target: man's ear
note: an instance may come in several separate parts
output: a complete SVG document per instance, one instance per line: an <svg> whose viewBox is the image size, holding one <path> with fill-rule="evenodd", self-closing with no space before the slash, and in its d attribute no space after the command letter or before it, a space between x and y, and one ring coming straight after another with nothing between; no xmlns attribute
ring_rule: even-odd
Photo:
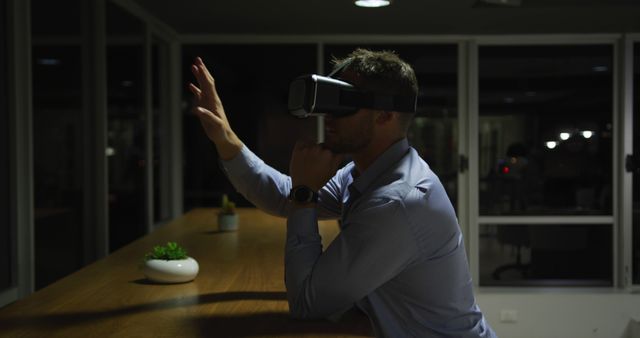
<svg viewBox="0 0 640 338"><path fill-rule="evenodd" d="M377 115L375 120L377 124L385 124L389 122L394 118L396 113L392 111L383 111L381 110L376 112L377 114L375 115Z"/></svg>

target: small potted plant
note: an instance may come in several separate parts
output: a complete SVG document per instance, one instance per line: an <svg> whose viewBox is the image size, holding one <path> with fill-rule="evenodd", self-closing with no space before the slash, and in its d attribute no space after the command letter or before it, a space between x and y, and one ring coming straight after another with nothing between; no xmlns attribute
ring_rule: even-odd
<svg viewBox="0 0 640 338"><path fill-rule="evenodd" d="M199 266L196 260L188 256L186 250L180 246L175 242L169 242L164 246L155 246L152 251L146 254L144 258L144 262L142 266L142 271L149 280L160 283L182 283L192 281L197 275L199 270Z"/></svg>
<svg viewBox="0 0 640 338"><path fill-rule="evenodd" d="M223 194L222 198L221 207L220 211L218 215L218 227L220 231L233 231L237 230L238 226L238 216L235 210L235 203L230 201L227 195Z"/></svg>

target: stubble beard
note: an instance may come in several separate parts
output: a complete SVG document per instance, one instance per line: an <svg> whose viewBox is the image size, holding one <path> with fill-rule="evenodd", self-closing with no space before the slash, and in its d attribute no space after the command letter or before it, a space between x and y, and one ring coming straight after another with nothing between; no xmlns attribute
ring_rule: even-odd
<svg viewBox="0 0 640 338"><path fill-rule="evenodd" d="M332 134L328 134L325 140L324 146L335 154L352 154L357 153L366 148L371 142L373 135L373 131L374 119L366 119L357 129L347 130L341 130L341 132Z"/></svg>

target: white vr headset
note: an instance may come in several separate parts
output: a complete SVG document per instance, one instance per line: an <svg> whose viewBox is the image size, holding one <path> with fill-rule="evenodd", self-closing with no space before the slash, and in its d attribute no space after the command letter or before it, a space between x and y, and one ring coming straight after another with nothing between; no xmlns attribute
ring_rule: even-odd
<svg viewBox="0 0 640 338"><path fill-rule="evenodd" d="M355 113L358 109L363 108L402 112L415 113L417 104L417 96L398 96L383 94L360 90L350 83L331 77L336 73L346 67L350 63L348 62L340 66L327 76L323 76L315 74L301 76L292 81L289 88L288 109L292 115L302 118L310 116L327 114L337 117L347 116Z"/></svg>

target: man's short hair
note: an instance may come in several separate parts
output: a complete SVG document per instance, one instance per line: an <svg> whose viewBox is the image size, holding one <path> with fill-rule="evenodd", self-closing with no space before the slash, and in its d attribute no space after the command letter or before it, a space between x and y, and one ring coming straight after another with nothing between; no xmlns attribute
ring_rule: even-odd
<svg viewBox="0 0 640 338"><path fill-rule="evenodd" d="M369 91L390 95L416 97L418 93L418 85L414 70L408 63L403 60L393 51L375 51L358 48L343 59L333 58L332 62L335 69L347 64L341 72L349 71L354 73L361 81L355 85L360 88ZM411 122L414 114L410 113L400 113L401 128L402 126L406 132Z"/></svg>

